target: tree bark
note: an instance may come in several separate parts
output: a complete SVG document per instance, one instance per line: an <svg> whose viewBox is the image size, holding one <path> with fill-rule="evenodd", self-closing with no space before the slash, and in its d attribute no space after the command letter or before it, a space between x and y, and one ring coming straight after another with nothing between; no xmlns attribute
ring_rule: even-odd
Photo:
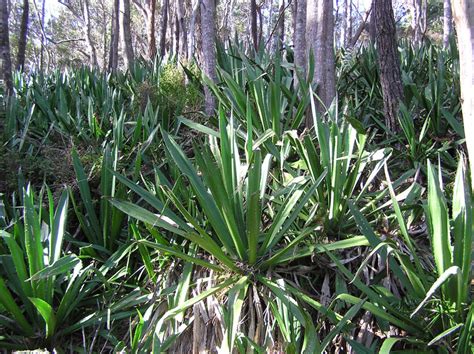
<svg viewBox="0 0 474 354"><path fill-rule="evenodd" d="M348 0L344 0L343 7L342 16L341 35L340 39L341 47L346 47L346 46L349 42L350 38L348 38L348 9L349 3L348 5Z"/></svg>
<svg viewBox="0 0 474 354"><path fill-rule="evenodd" d="M421 45L426 31L427 11L427 0L413 0L412 8L413 10L412 26L414 33L414 42L416 46Z"/></svg>
<svg viewBox="0 0 474 354"><path fill-rule="evenodd" d="M189 30L188 51L188 58L189 60L193 60L194 55L195 51L195 44L196 38L195 34L196 24L196 20L199 10L199 0L193 0L192 5L192 9L191 18L189 22Z"/></svg>
<svg viewBox="0 0 474 354"><path fill-rule="evenodd" d="M378 65L383 96L385 121L388 131L395 133L399 131L398 117L399 104L403 99L404 96L401 78L400 61L397 48L396 32L394 15L391 0L374 0L373 4L374 8L376 24L376 41L378 57Z"/></svg>
<svg viewBox="0 0 474 354"><path fill-rule="evenodd" d="M166 35L168 23L169 1L170 0L163 0L162 4L161 13L161 22L160 43L160 55L163 59L166 53Z"/></svg>
<svg viewBox="0 0 474 354"><path fill-rule="evenodd" d="M148 17L147 28L148 50L148 55L149 59L153 60L157 53L156 43L155 28L155 22L156 4L156 0L147 0L147 9Z"/></svg>
<svg viewBox="0 0 474 354"><path fill-rule="evenodd" d="M84 0L83 5L84 30L86 39L87 47L88 45L90 63L93 67L97 67L98 65L96 50L95 46L93 42L91 31L90 11L89 4L89 0Z"/></svg>
<svg viewBox="0 0 474 354"><path fill-rule="evenodd" d="M285 36L285 13L286 7L285 0L279 0L279 6L278 19L277 21L275 33L272 34L273 36L272 52L275 53L279 51L281 49L284 42Z"/></svg>
<svg viewBox="0 0 474 354"><path fill-rule="evenodd" d="M258 39L257 18L257 9L256 0L250 0L250 10L251 34L254 48L257 52L259 46Z"/></svg>
<svg viewBox="0 0 474 354"><path fill-rule="evenodd" d="M28 32L29 18L29 0L23 0L23 9L18 42L17 65L17 70L24 71L25 62L26 48Z"/></svg>
<svg viewBox="0 0 474 354"><path fill-rule="evenodd" d="M452 34L452 12L450 0L444 0L444 5L443 26L443 48L448 48L450 39Z"/></svg>
<svg viewBox="0 0 474 354"><path fill-rule="evenodd" d="M376 41L376 24L375 15L374 4L372 1L371 10L370 20L369 27L369 32L370 40L373 45L375 45Z"/></svg>
<svg viewBox="0 0 474 354"><path fill-rule="evenodd" d="M334 25L333 0L308 0L307 33L306 41L309 45L308 49L315 59L313 82L317 85L316 93L322 102L316 102L316 109L321 115L330 107L336 95L335 82L335 66L334 43ZM308 115L306 123L307 128L312 127L313 121L310 115Z"/></svg>
<svg viewBox="0 0 474 354"><path fill-rule="evenodd" d="M216 63L216 55L215 42L216 38L215 31L215 0L201 0L201 22L202 44L202 52L204 73L208 78L214 82L217 82ZM215 98L208 86L204 85L205 93L205 110L206 114L211 115L213 114L216 106Z"/></svg>
<svg viewBox="0 0 474 354"><path fill-rule="evenodd" d="M8 0L0 0L0 9L1 13L0 20L0 55L2 67L2 74L4 82L6 96L13 95L12 65L11 60L10 47L9 36L8 13Z"/></svg>
<svg viewBox="0 0 474 354"><path fill-rule="evenodd" d="M185 9L183 0L178 0L176 12L177 12L177 20L179 31L180 38L179 42L178 51L178 55L180 60L185 60L187 55L187 33L185 19Z"/></svg>
<svg viewBox="0 0 474 354"><path fill-rule="evenodd" d="M180 40L180 30L177 13L176 13L177 8L174 9L174 14L172 23L171 27L174 28L174 34L173 38L172 53L170 54L178 56L179 52ZM175 6L177 6L177 3L175 3Z"/></svg>
<svg viewBox="0 0 474 354"><path fill-rule="evenodd" d="M40 60L40 70L43 71L44 69L44 55L46 42L45 35L45 27L44 23L45 15L45 0L42 0L41 11L40 26L41 24L41 41Z"/></svg>
<svg viewBox="0 0 474 354"><path fill-rule="evenodd" d="M130 0L122 0L121 22L122 22L121 30L122 36L121 35L122 41L122 47L124 51L125 56L124 57L125 64L127 68L130 68L133 63L134 59L133 47L132 40L131 31L130 8Z"/></svg>
<svg viewBox="0 0 474 354"><path fill-rule="evenodd" d="M107 54L108 44L107 37L108 18L109 14L107 9L102 2L101 6L102 14L102 20L103 24L102 27L103 33L102 54L102 70L105 72L107 69Z"/></svg>
<svg viewBox="0 0 474 354"><path fill-rule="evenodd" d="M452 8L454 20L456 27L457 36L460 60L460 80L461 88L462 110L465 134L471 169L471 176L474 169L474 94L473 90L474 84L474 3L470 0L452 0ZM474 189L474 178L471 178L471 182Z"/></svg>
<svg viewBox="0 0 474 354"><path fill-rule="evenodd" d="M118 67L118 57L119 35L120 31L119 8L120 4L118 0L114 0L112 20L111 39L110 47L109 64L109 71L116 71Z"/></svg>
<svg viewBox="0 0 474 354"><path fill-rule="evenodd" d="M295 84L298 84L299 80L298 76L305 79L306 73L306 64L307 58L306 39L307 4L306 0L296 0L295 7L295 19L294 42L294 56L295 72Z"/></svg>

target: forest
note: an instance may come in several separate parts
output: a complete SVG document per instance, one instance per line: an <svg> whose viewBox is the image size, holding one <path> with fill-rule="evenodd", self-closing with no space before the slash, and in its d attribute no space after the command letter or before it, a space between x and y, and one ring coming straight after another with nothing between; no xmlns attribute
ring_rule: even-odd
<svg viewBox="0 0 474 354"><path fill-rule="evenodd" d="M0 0L0 352L111 353L419 353L474 353L474 219L474 0Z"/></svg>

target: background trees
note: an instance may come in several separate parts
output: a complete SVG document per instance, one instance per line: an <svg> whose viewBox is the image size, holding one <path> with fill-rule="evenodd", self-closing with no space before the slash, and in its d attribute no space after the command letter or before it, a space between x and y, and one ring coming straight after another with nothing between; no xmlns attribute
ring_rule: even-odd
<svg viewBox="0 0 474 354"><path fill-rule="evenodd" d="M441 42L447 47L452 31L451 7L449 1L437 2L425 0L387 1L373 2L369 8L367 2L337 1L335 9L330 0L267 0L224 0L216 3L213 19L207 18L205 2L198 0L131 0L110 0L98 2L87 0L12 0L9 11L16 16L9 16L11 53L8 57L17 57L16 67L30 69L40 67L46 70L59 66L86 65L114 70L129 68L133 61L141 58L154 59L157 54L162 58L175 58L182 62L199 62L212 80L216 80L215 66L209 37L226 45L226 41L236 38L255 50L261 47L270 53L284 50L293 55L295 67L301 78L306 77L310 52L314 55L314 73L310 73L319 99L316 103L318 111L324 112L336 96L335 51L340 47L356 50L370 41L375 42L379 59L380 80L383 93L385 117L388 129L395 132L397 128L398 101L403 98L396 45L397 38L411 38L417 46L424 40ZM393 17L389 15L391 6ZM298 82L298 74L293 79Z"/></svg>
<svg viewBox="0 0 474 354"><path fill-rule="evenodd" d="M27 36L28 32L29 20L29 0L24 0L23 3L22 17L21 18L20 32L18 40L18 46L17 61L16 65L18 70L22 71L24 69L26 52Z"/></svg>
<svg viewBox="0 0 474 354"><path fill-rule="evenodd" d="M2 70L2 80L3 78L7 96L12 93L13 89L12 76L12 69L10 47L9 34L8 13L9 9L8 4L8 0L1 0L0 3L0 55Z"/></svg>
<svg viewBox="0 0 474 354"><path fill-rule="evenodd" d="M378 64L380 75L380 79L383 95L383 100L385 116L385 123L390 132L396 132L400 130L397 117L400 102L404 99L403 87L401 80L400 62L397 43L395 22L391 0L374 0L374 8L376 32L376 41L378 57ZM416 30L417 36L421 36ZM421 41L421 38L416 39Z"/></svg>
<svg viewBox="0 0 474 354"><path fill-rule="evenodd" d="M464 128L467 139L467 144L470 157L471 171L474 171L474 106L474 94L473 90L474 84L474 2L467 0L461 0L457 1L453 0L452 5L453 13L456 26L460 59L460 72L462 100L462 108Z"/></svg>

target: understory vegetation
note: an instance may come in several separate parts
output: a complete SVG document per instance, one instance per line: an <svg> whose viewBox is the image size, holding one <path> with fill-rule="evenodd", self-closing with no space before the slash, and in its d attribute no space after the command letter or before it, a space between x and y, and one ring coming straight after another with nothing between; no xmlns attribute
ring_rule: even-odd
<svg viewBox="0 0 474 354"><path fill-rule="evenodd" d="M214 348L224 353L313 353L354 351L358 353L471 353L474 316L472 301L472 210L471 181L464 145L465 140L460 115L459 60L454 43L446 51L428 42L415 49L408 43L401 43L401 65L405 99L399 114L400 132L393 135L384 126L382 96L374 46L337 52L337 101L322 114L317 113L318 96L311 77L299 79L295 86L291 51L284 57L260 52L249 58L239 43L217 47L217 84L203 78L198 66L137 60L129 71L108 74L88 68L13 75L15 93L4 105L0 154L0 347L10 350L43 348L79 352L189 352ZM209 85L219 106L213 118L202 114L203 87ZM314 124L312 129L301 128L308 115Z"/></svg>

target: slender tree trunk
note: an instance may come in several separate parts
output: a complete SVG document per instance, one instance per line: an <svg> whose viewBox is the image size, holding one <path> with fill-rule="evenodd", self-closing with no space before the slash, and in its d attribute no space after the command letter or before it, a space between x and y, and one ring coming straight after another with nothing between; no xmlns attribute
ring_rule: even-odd
<svg viewBox="0 0 474 354"><path fill-rule="evenodd" d="M346 33L346 38L350 38L349 39L353 37L353 25L352 6L352 0L348 0L348 8L347 19L348 23Z"/></svg>
<svg viewBox="0 0 474 354"><path fill-rule="evenodd" d="M305 78L306 74L307 51L306 50L306 24L307 4L306 0L296 0L295 17L294 44L294 61L296 73L295 78L295 82L297 85L299 81L298 74L301 78Z"/></svg>
<svg viewBox="0 0 474 354"><path fill-rule="evenodd" d="M122 0L121 22L122 22L121 30L122 36L121 35L122 41L122 45L124 52L125 56L124 56L126 68L130 68L134 60L133 46L132 41L131 31L130 8L130 0Z"/></svg>
<svg viewBox="0 0 474 354"><path fill-rule="evenodd" d="M173 49L173 55L179 56L180 38L180 28L179 24L178 17L175 10L173 25L174 29Z"/></svg>
<svg viewBox="0 0 474 354"><path fill-rule="evenodd" d="M93 42L91 31L90 11L89 4L89 0L84 0L83 5L83 10L84 26L85 24L84 30L86 39L87 47L88 45L90 63L93 67L97 67L98 65L96 50L95 46Z"/></svg>
<svg viewBox="0 0 474 354"><path fill-rule="evenodd" d="M414 33L414 37L413 37L415 45L417 46L421 45L426 31L427 17L427 0L414 0L412 5L413 11L412 26Z"/></svg>
<svg viewBox="0 0 474 354"><path fill-rule="evenodd" d="M444 0L444 5L443 26L443 46L445 49L448 48L450 39L452 34L452 12L450 0Z"/></svg>
<svg viewBox="0 0 474 354"><path fill-rule="evenodd" d="M177 15L177 20L180 36L179 44L178 48L178 52L177 52L180 59L181 60L182 60L186 59L187 53L187 35L185 19L185 10L184 1L182 0L178 0L177 5L176 11Z"/></svg>
<svg viewBox="0 0 474 354"><path fill-rule="evenodd" d="M170 0L163 0L162 4L161 13L161 22L160 43L160 54L162 58L165 56L166 52L166 35L168 24L169 1Z"/></svg>
<svg viewBox="0 0 474 354"><path fill-rule="evenodd" d="M401 78L400 61L397 48L396 32L394 15L391 0L374 0L374 7L376 22L376 41L378 56L378 64L384 104L385 121L387 128L390 132L395 133L399 131L398 117L399 104L403 99L404 96Z"/></svg>
<svg viewBox="0 0 474 354"><path fill-rule="evenodd" d="M120 5L119 0L114 0L113 10L111 36L110 50L109 63L109 71L116 71L118 67L118 52L119 42L120 24L119 13Z"/></svg>
<svg viewBox="0 0 474 354"><path fill-rule="evenodd" d="M343 4L342 17L341 35L340 39L341 47L346 47L350 39L348 37L348 2L351 0L344 0Z"/></svg>
<svg viewBox="0 0 474 354"><path fill-rule="evenodd" d="M196 35L196 19L198 15L199 11L200 4L199 0L193 0L192 5L191 18L189 24L189 30L188 51L188 58L189 60L193 60L194 55L195 51Z"/></svg>
<svg viewBox="0 0 474 354"><path fill-rule="evenodd" d="M316 92L322 102L316 102L316 109L321 115L330 107L336 95L335 82L335 66L334 43L334 25L333 0L308 0L307 33L306 41L310 47L309 48L315 59L315 69L313 81L317 86ZM307 115L306 127L312 127L313 122L311 115Z"/></svg>
<svg viewBox="0 0 474 354"><path fill-rule="evenodd" d="M201 0L201 22L202 44L202 51L204 74L210 79L215 82L217 81L216 64L216 55L215 42L216 38L215 31L215 0ZM205 84L205 110L206 114L210 115L214 114L215 106L216 108L215 98L210 89Z"/></svg>
<svg viewBox="0 0 474 354"><path fill-rule="evenodd" d="M286 5L285 0L280 0L280 8L279 15L278 30L279 46L281 47L283 44L285 40L285 15Z"/></svg>
<svg viewBox="0 0 474 354"><path fill-rule="evenodd" d="M258 39L257 18L257 9L256 0L250 0L250 23L251 33L254 49L257 50L259 45L258 43Z"/></svg>
<svg viewBox="0 0 474 354"><path fill-rule="evenodd" d="M371 10L370 20L369 27L369 34L371 43L375 45L376 39L376 24L375 15L374 4L372 1Z"/></svg>
<svg viewBox="0 0 474 354"><path fill-rule="evenodd" d="M157 0L147 0L147 9L148 17L147 28L148 50L148 55L149 59L154 59L157 53L156 43L155 28L156 1Z"/></svg>
<svg viewBox="0 0 474 354"><path fill-rule="evenodd" d="M258 21L258 29L259 27L258 33L258 37L257 41L258 47L262 41L263 35L263 24L264 22L262 12L262 7L260 6L257 7Z"/></svg>
<svg viewBox="0 0 474 354"><path fill-rule="evenodd" d="M218 32L221 33L223 42L226 43L230 39L231 33L229 26L232 8L232 0L224 0L224 5L221 24Z"/></svg>
<svg viewBox="0 0 474 354"><path fill-rule="evenodd" d="M278 52L281 48L284 42L285 30L285 8L286 10L285 0L279 0L279 6L278 19L277 21L275 33L273 34L272 53L274 53Z"/></svg>
<svg viewBox="0 0 474 354"><path fill-rule="evenodd" d="M45 15L45 0L42 0L41 15L40 23L41 27L41 41L40 60L40 70L43 71L44 69L44 55L46 42L45 35L45 27L44 23Z"/></svg>
<svg viewBox="0 0 474 354"><path fill-rule="evenodd" d="M0 0L0 9L1 13L0 20L0 56L2 68L2 72L1 72L5 87L5 92L7 96L12 95L13 93L12 67L10 49L9 37L8 14L8 0Z"/></svg>
<svg viewBox="0 0 474 354"><path fill-rule="evenodd" d="M103 37L102 58L102 70L105 72L107 68L107 59L108 39L107 31L108 23L108 19L109 13L103 3L102 6L102 11L103 31Z"/></svg>
<svg viewBox="0 0 474 354"><path fill-rule="evenodd" d="M272 33L272 29L274 26L274 7L273 0L270 0L269 5L268 13L267 28L266 38L270 38L270 37Z"/></svg>
<svg viewBox="0 0 474 354"><path fill-rule="evenodd" d="M26 48L28 32L29 16L29 0L23 0L23 9L18 42L17 65L17 70L22 71L24 70L25 62Z"/></svg>
<svg viewBox="0 0 474 354"><path fill-rule="evenodd" d="M471 176L474 171L474 94L473 90L474 84L474 3L470 0L452 0L452 8L454 20L456 27L457 36L460 60L460 78L462 102L462 111L466 141L471 169ZM473 189L474 187L474 178L471 178Z"/></svg>

